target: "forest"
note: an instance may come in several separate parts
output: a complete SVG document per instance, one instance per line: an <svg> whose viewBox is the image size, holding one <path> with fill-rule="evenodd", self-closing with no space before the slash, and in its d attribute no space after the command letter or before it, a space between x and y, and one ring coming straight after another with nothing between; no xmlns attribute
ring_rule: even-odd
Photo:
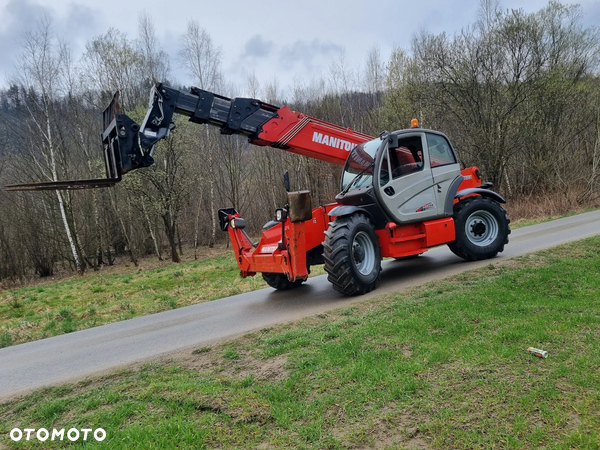
<svg viewBox="0 0 600 450"><path fill-rule="evenodd" d="M476 21L453 36L422 31L414 35L409 49L396 48L385 58L375 43L359 67L350 67L343 54L331 61L328 72L315 81L296 85L284 94L275 79L265 83L251 73L243 86L232 86L221 70L221 50L197 21L190 20L180 40L178 54L166 54L158 41L154 24L146 14L139 15L138 35L133 39L114 28L88 42L82 57L75 60L67 44L56 38L50 21L42 21L22 38L19 64L6 89L0 89L0 185L31 182L97 178L103 176L101 133L102 112L118 89L121 93L121 108L139 123L144 118L151 86L159 80L171 84L173 66L183 66L194 86L224 95L256 98L275 105L288 105L294 110L375 136L386 130L406 129L415 116L424 127L447 133L465 166L478 165L484 177L507 199L510 215L526 216L531 210L543 215L595 206L600 203L600 42L597 28L583 26L581 8L552 0L539 11L503 10L494 1L482 0ZM130 173L113 189L31 192L0 192L0 283L22 282L33 277L48 277L60 270L84 273L125 258L135 265L143 256L179 262L183 254L195 258L200 248L226 242L228 236L219 230L217 209L234 206L248 222L248 231L255 235L286 201L282 175L289 169L293 189L310 189L315 205L332 202L339 191L340 167L273 148L255 147L241 139L179 117L169 138L157 146L154 166Z"/></svg>

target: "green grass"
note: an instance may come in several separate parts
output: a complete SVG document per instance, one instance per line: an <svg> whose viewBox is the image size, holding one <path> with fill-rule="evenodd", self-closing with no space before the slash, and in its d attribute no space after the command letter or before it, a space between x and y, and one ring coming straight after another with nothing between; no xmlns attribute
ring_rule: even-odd
<svg viewBox="0 0 600 450"><path fill-rule="evenodd" d="M88 443L81 448L139 449L254 448L344 449L348 448L525 449L599 449L600 441L600 236L502 263L492 263L481 269L417 287L403 293L383 295L348 308L317 315L299 322L266 329L218 346L204 347L84 383L43 390L0 406L0 444L10 448L67 448L67 443L47 443L43 446L11 442L7 437L11 428L103 427L108 435L104 443ZM525 352L530 345L549 351L548 359L539 359Z"/></svg>
<svg viewBox="0 0 600 450"><path fill-rule="evenodd" d="M243 279L239 275L239 271L232 252L222 255L209 257L202 260L169 265L149 270L142 270L132 273L106 275L93 273L57 282L0 291L0 348L118 321L238 294L267 287L260 275ZM313 275L323 273L320 268L315 268Z"/></svg>

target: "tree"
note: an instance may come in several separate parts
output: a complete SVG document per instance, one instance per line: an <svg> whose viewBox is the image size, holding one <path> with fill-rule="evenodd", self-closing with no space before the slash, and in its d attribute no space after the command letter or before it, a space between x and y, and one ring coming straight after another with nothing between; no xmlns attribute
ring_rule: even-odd
<svg viewBox="0 0 600 450"><path fill-rule="evenodd" d="M147 101L148 92L144 69L146 60L143 54L139 53L124 33L111 27L105 34L95 38L86 45L86 50L82 58L83 72L86 84L100 93L97 106L102 109L109 103L113 95L117 91L121 92L120 101L121 106L127 111L133 110L138 103Z"/></svg>
<svg viewBox="0 0 600 450"><path fill-rule="evenodd" d="M536 13L527 14L521 10L500 11L496 1L485 0L481 3L478 21L452 38L444 34L434 35L424 32L416 36L413 42L414 63L421 71L410 80L411 102L427 115L427 124L433 128L452 129L456 144L463 148L462 157L482 167L485 174L497 187L504 187L511 194L518 175L511 175L511 168L523 166L528 157L542 164L548 162L548 152L560 142L560 132L552 123L558 124L571 108L562 108L565 102L573 103L576 89L568 89L570 83L574 88L593 66L598 47L597 37L579 25L576 7L566 7L556 2L550 2L546 8ZM529 172L539 175L530 186L535 186L548 172L545 168L531 166ZM552 136L551 142L545 141L545 136ZM541 112L552 113L542 117ZM549 108L553 103L559 106Z"/></svg>
<svg viewBox="0 0 600 450"><path fill-rule="evenodd" d="M179 217L188 197L193 181L192 171L190 169L190 150L192 143L186 140L191 139L191 133L185 129L195 125L179 120L178 125L178 133L172 133L166 141L157 144L155 155L155 164L146 170L140 172L139 176L145 183L138 187L140 196L144 198L155 212L159 215L163 222L164 230L168 240L172 261L177 263L181 261L177 249L177 227Z"/></svg>
<svg viewBox="0 0 600 450"><path fill-rule="evenodd" d="M60 129L56 107L60 93L60 82L65 74L64 64L70 60L69 51L66 45L58 42L53 35L50 21L45 19L38 23L37 31L26 33L22 43L19 71L16 78L24 93L23 104L29 114L26 124L32 138L32 144L28 162L33 163L38 170L38 176L50 181L58 181L68 168L67 148L59 137ZM59 211L72 256L78 272L84 273L85 265L81 257L70 208L70 198L61 191L55 191Z"/></svg>
<svg viewBox="0 0 600 450"><path fill-rule="evenodd" d="M153 22L146 12L142 12L139 16L138 21L138 38L136 42L137 49L137 53L142 56L142 79L147 80L144 84L148 87L158 82L164 82L169 78L170 68L170 59L167 53L161 48Z"/></svg>
<svg viewBox="0 0 600 450"><path fill-rule="evenodd" d="M217 87L222 85L223 78L220 70L221 60L221 49L213 45L211 36L193 20L188 22L186 33L182 37L182 47L180 53L180 58L184 66L199 88L207 90L213 90ZM214 130L209 131L206 127L204 133L204 156L208 167L203 172L203 179L201 183L204 187L208 187L210 215L212 224L210 246L214 246L216 238L217 224L215 193L216 172L214 168L217 161L214 155L214 148L210 144L210 137ZM195 232L195 247L198 241L199 223L196 219ZM198 134L198 141L201 146L201 138ZM197 210L200 211L200 205Z"/></svg>
<svg viewBox="0 0 600 450"><path fill-rule="evenodd" d="M200 89L213 90L222 84L222 76L220 68L221 64L221 47L215 47L210 36L204 29L200 27L197 21L193 20L188 22L186 32L182 37L182 47L179 54L183 64L194 81Z"/></svg>

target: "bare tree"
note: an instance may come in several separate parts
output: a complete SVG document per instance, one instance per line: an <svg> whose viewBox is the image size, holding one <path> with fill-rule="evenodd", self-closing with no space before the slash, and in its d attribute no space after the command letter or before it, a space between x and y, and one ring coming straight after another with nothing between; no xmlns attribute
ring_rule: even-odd
<svg viewBox="0 0 600 450"><path fill-rule="evenodd" d="M143 57L143 78L148 80L147 84L152 84L164 81L169 77L170 69L170 60L168 54L162 49L156 34L155 26L148 14L145 11L139 14L138 23L138 38L137 43L138 53Z"/></svg>
<svg viewBox="0 0 600 450"><path fill-rule="evenodd" d="M122 107L129 111L133 110L140 101L146 101L148 94L147 85L143 82L144 76L144 56L138 52L125 34L111 27L105 34L95 38L86 45L86 51L82 58L83 72L87 85L101 93L99 108L101 108L110 101L114 92L121 91L120 103Z"/></svg>
<svg viewBox="0 0 600 450"><path fill-rule="evenodd" d="M182 38L182 48L180 52L180 59L195 82L201 89L210 90L222 85L223 78L220 70L221 60L221 49L213 45L211 36L193 20L188 23L186 32ZM215 200L215 173L214 166L217 161L214 156L214 149L211 145L207 145L205 151L207 170L203 171L204 179L201 183L209 188L209 205L212 228L211 232L210 247L214 245L216 239L217 223ZM204 142L209 144L211 131L205 128ZM198 242L198 221L196 221L195 242Z"/></svg>
<svg viewBox="0 0 600 450"><path fill-rule="evenodd" d="M261 86L260 82L256 76L254 71L248 75L246 81L246 92L249 97L254 98L258 98L259 94L260 94Z"/></svg>
<svg viewBox="0 0 600 450"><path fill-rule="evenodd" d="M265 84L264 89L264 100L268 103L276 105L282 103L282 94L280 90L279 81L275 75L270 81Z"/></svg>
<svg viewBox="0 0 600 450"><path fill-rule="evenodd" d="M27 124L33 136L36 136L37 144L34 151L30 153L29 161L36 165L40 174L50 181L60 180L59 171L63 174L68 166L64 143L58 138L57 119L55 104L60 94L60 82L65 76L65 62L70 61L69 51L65 44L58 43L52 32L52 28L49 19L43 19L38 25L35 31L26 33L23 40L18 74L16 78L27 94L24 104L28 111L29 115ZM69 215L69 198L60 191L56 191L56 197L64 229L78 273L83 273L85 269L79 250L72 219Z"/></svg>
<svg viewBox="0 0 600 450"><path fill-rule="evenodd" d="M178 219L188 197L190 188L193 183L193 178L189 167L191 143L187 140L191 139L191 133L185 129L191 126L182 120L178 125L179 127L178 133L174 133L164 142L158 143L155 155L155 164L138 175L143 179L148 182L138 188L141 197L145 197L147 202L162 219L165 233L167 237L171 254L172 262L180 262L180 256L177 251L177 231ZM146 208L142 200L142 207Z"/></svg>
<svg viewBox="0 0 600 450"><path fill-rule="evenodd" d="M201 89L210 90L214 89L222 83L222 76L220 68L221 64L221 47L215 47L210 36L204 29L200 27L197 21L192 20L188 22L186 32L182 37L182 47L179 55L184 66L192 77L194 81Z"/></svg>
<svg viewBox="0 0 600 450"><path fill-rule="evenodd" d="M383 93L385 85L386 73L386 67L384 62L382 61L380 49L378 45L374 45L367 53L364 77L364 85L367 93Z"/></svg>

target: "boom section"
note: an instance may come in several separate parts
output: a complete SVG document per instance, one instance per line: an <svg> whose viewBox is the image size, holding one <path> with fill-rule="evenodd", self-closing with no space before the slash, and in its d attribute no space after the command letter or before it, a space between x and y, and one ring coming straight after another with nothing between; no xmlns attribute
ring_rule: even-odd
<svg viewBox="0 0 600 450"><path fill-rule="evenodd" d="M350 150L358 144L373 139L367 135L293 111L288 106L278 107L252 98L229 98L193 87L189 92L181 91L159 83L153 90L150 107L140 132L150 138L166 136L165 132L172 121L173 112L189 117L190 122L205 123L219 128L223 134L237 134L247 137L250 143L260 146L269 146L340 165L344 164Z"/></svg>
<svg viewBox="0 0 600 450"><path fill-rule="evenodd" d="M230 98L193 87L188 91L179 90L160 83L152 87L149 107L141 126L125 114L120 112L118 91L103 115L103 131L102 136L106 174L106 179L59 181L6 186L7 190L74 189L112 186L122 180L122 175L132 170L153 165L154 145L162 139L166 138L174 127L173 114L180 114L188 117L193 123L206 124L219 128L222 134L235 134L247 137L250 143L260 146L268 146L343 166L350 151L358 144L373 139L373 137L293 111L288 106L278 107L256 99L244 98Z"/></svg>

